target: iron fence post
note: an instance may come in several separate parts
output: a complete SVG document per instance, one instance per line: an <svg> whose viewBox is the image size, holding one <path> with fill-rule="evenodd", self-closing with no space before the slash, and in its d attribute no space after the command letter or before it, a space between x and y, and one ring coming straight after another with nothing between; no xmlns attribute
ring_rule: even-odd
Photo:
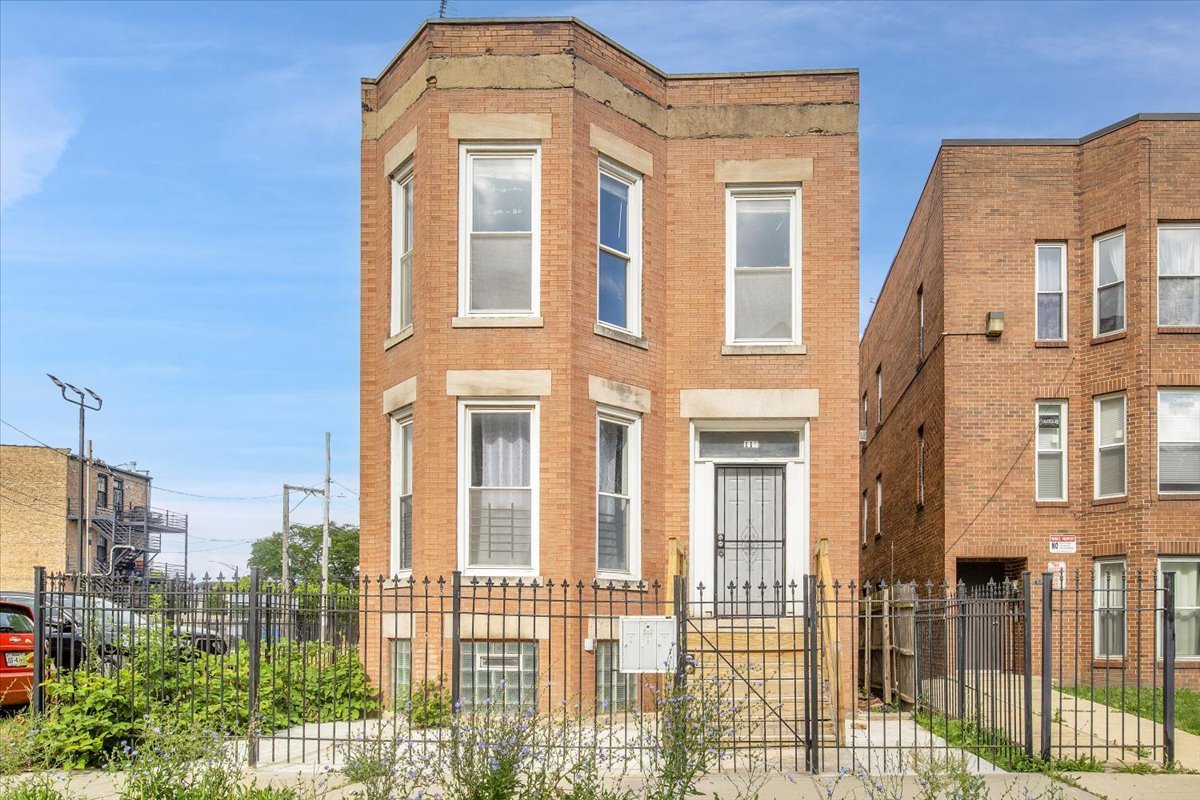
<svg viewBox="0 0 1200 800"><path fill-rule="evenodd" d="M1021 600L1023 607L1023 655L1024 683L1023 689L1024 709L1025 744L1026 755L1032 759L1034 753L1033 720L1033 672L1032 650L1033 638L1032 628L1033 622L1031 588L1031 574L1025 570L1021 576Z"/></svg>
<svg viewBox="0 0 1200 800"><path fill-rule="evenodd" d="M956 681L958 715L960 719L965 719L967 714L966 705L966 619L964 611L963 583L956 583L954 607L955 611L956 651L956 661L957 683Z"/></svg>
<svg viewBox="0 0 1200 800"><path fill-rule="evenodd" d="M677 635L677 645L675 677L675 687L677 691L682 690L685 685L686 677L687 644L686 633L686 604L684 598L685 577L681 575L674 575L673 580L673 601Z"/></svg>
<svg viewBox="0 0 1200 800"><path fill-rule="evenodd" d="M805 675L804 685L805 689L804 707L805 721L805 765L809 772L815 774L819 772L816 743L816 739L818 727L817 718L820 712L820 704L817 691L816 656L817 645L816 636L816 614L815 605L816 589L814 575L805 575L803 579L804 604L803 619L805 634L805 648L804 653Z"/></svg>
<svg viewBox="0 0 1200 800"><path fill-rule="evenodd" d="M452 708L456 710L460 707L461 693L461 602L462 572L457 570L452 573L452 625L451 680Z"/></svg>
<svg viewBox="0 0 1200 800"><path fill-rule="evenodd" d="M1175 658L1176 650L1174 613L1175 609L1175 584L1176 572L1163 572L1164 600L1162 634L1163 658L1163 693L1164 765L1169 766L1175 762Z"/></svg>
<svg viewBox="0 0 1200 800"><path fill-rule="evenodd" d="M1047 761L1051 758L1051 695L1053 666L1052 662L1053 622L1052 617L1054 572L1044 572L1042 576L1041 665L1041 684L1040 701L1041 719L1040 758Z"/></svg>
<svg viewBox="0 0 1200 800"><path fill-rule="evenodd" d="M260 609L261 597L261 567L251 567L248 597L248 677L247 700L248 717L247 746L248 763L251 768L257 766L259 739L258 698L260 677L261 629Z"/></svg>
<svg viewBox="0 0 1200 800"><path fill-rule="evenodd" d="M43 600L45 589L45 568L41 566L34 566L33 608L34 641L31 707L34 715L40 715L44 709L44 694L46 638L45 634L46 616Z"/></svg>

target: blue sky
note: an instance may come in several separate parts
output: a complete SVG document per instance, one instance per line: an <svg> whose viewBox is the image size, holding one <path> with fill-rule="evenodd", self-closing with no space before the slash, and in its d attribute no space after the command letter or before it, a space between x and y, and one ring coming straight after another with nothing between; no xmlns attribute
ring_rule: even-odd
<svg viewBox="0 0 1200 800"><path fill-rule="evenodd" d="M379 71L438 4L435 0L401 3L24 3L0 2L0 418L0 441L31 443L9 425L55 446L75 446L75 417L43 374L49 372L101 393L106 406L88 422L97 455L114 464L135 460L156 477L156 504L192 514L192 565L200 570L245 563L249 541L279 528L281 484L320 481L323 431L333 433L334 520L357 521L358 209L359 78ZM451 16L578 16L659 67L672 72L847 67L861 68L861 269L864 324L942 137L1079 136L1136 112L1200 111L1200 3L962 3L510 3L453 1ZM302 523L320 519L315 498L295 511ZM168 493L166 488L222 499ZM164 559L179 562L170 543Z"/></svg>

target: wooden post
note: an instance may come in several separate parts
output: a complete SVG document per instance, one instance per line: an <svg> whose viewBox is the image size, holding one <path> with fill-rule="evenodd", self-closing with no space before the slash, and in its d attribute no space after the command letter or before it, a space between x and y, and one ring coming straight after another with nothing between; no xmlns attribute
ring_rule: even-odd
<svg viewBox="0 0 1200 800"><path fill-rule="evenodd" d="M891 607L890 600L893 589L889 585L884 591L883 596L882 621L882 668L883 698L885 704L891 705L892 701L891 647Z"/></svg>

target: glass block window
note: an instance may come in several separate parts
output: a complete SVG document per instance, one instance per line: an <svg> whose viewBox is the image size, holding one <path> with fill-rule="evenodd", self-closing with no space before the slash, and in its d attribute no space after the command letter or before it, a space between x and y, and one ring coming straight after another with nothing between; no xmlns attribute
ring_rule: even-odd
<svg viewBox="0 0 1200 800"><path fill-rule="evenodd" d="M533 642L491 642L481 641L461 643L460 688L463 707L479 709L488 707L509 710L532 707L536 704L538 675L537 662L537 644Z"/></svg>
<svg viewBox="0 0 1200 800"><path fill-rule="evenodd" d="M615 641L598 641L596 645L596 671L597 709L598 713L630 711L637 705L637 673L620 673L619 668L619 643Z"/></svg>
<svg viewBox="0 0 1200 800"><path fill-rule="evenodd" d="M412 685L412 640L395 639L392 643L392 685L394 702L397 707L403 707L410 697Z"/></svg>

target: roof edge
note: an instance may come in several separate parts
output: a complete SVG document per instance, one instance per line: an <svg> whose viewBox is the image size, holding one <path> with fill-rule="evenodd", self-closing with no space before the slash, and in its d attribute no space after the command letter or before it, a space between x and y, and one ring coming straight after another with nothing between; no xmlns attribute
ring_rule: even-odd
<svg viewBox="0 0 1200 800"><path fill-rule="evenodd" d="M573 24L590 33L664 80L686 80L728 78L750 78L825 75L859 75L859 68L836 68L801 70L736 71L724 72L682 73L669 73L661 69L575 16L556 17L495 17L426 19L376 77L362 77L362 83L372 85L378 83L401 59L428 27L436 25L483 25L506 24L563 23Z"/></svg>
<svg viewBox="0 0 1200 800"><path fill-rule="evenodd" d="M1138 122L1163 121L1200 121L1200 113L1187 112L1175 113L1138 113L1078 138L990 138L968 139L942 139L941 147L978 146L1078 146Z"/></svg>

